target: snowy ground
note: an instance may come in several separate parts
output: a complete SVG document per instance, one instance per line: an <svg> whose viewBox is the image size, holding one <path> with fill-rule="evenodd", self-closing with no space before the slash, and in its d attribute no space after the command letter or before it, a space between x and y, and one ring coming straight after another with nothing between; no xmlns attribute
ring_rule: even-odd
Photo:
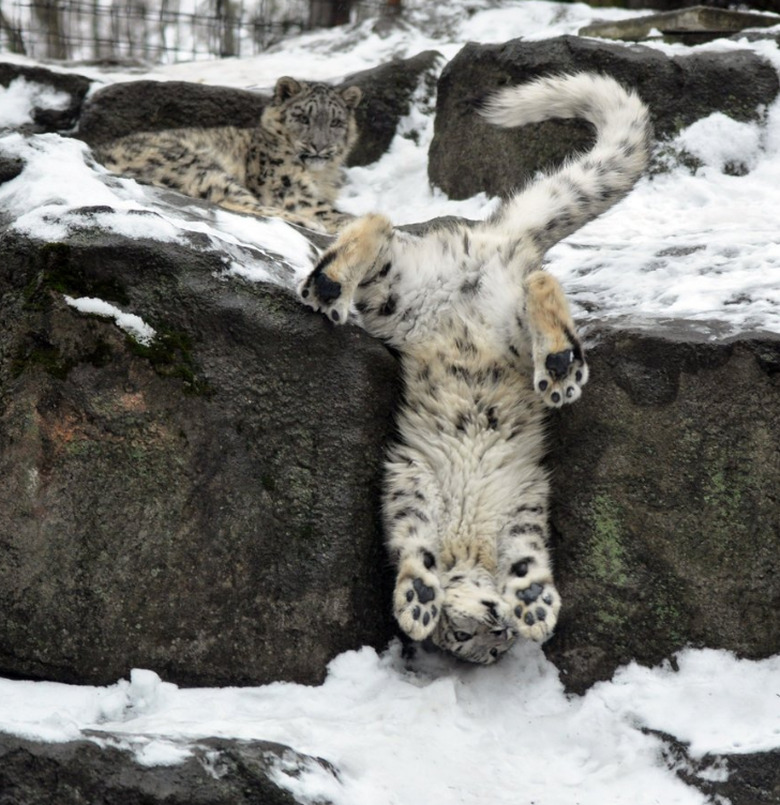
<svg viewBox="0 0 780 805"><path fill-rule="evenodd" d="M555 669L536 646L525 645L492 669L464 667L443 659L422 658L412 671L400 662L395 645L380 657L369 649L338 656L323 687L277 684L251 689L181 690L143 669L107 688L71 687L50 683L0 681L0 731L53 741L120 732L143 763L173 763L187 754L187 742L214 735L274 740L331 761L341 772L340 783L316 768L298 780L280 777L304 803L325 795L340 805L405 805L418 801L502 805L635 803L704 803L704 795L684 784L662 761L662 741L642 728L662 731L690 744L690 755L747 753L780 747L780 656L760 662L741 661L722 651L684 651L675 664L654 669L629 666L579 699L565 696ZM685 130L674 145L698 157L704 165L694 173L682 166L644 181L617 207L552 250L549 265L573 297L580 321L612 319L656 321L674 317L721 325L710 332L780 331L780 101L767 110L762 123L744 124L716 115ZM0 150L26 159L24 174L0 187L0 219L39 238L62 238L79 219L72 209L105 205L118 211L97 213L101 225L123 233L186 243L190 232L204 233L225 256L226 274L289 283L312 267L308 241L285 224L167 203L163 194L110 176L92 163L84 144L51 134L29 139L6 129L28 121L37 89L20 81L0 93ZM433 47L449 58L467 41L502 41L519 35L536 39L575 31L595 17L617 19L637 12L531 0L468 2L477 11L467 18L464 0L421 6L404 27L379 35L369 25L305 35L258 58L171 65L143 76L268 88L281 73L327 80ZM452 213L480 219L495 205L484 195L458 203L428 188L425 165L433 123L423 107L415 109L401 129L422 132L417 142L401 135L378 164L350 170L342 206L354 214L381 208L400 224ZM138 312L104 308L98 300L68 300L78 309L102 312L140 337L152 337ZM704 48L751 47L780 68L776 44L719 41ZM722 166L736 158L750 169L745 176L726 175ZM107 82L140 77L75 69ZM728 769L716 763L702 773L709 779L723 779ZM131 210L152 210L156 217L127 215Z"/></svg>
<svg viewBox="0 0 780 805"><path fill-rule="evenodd" d="M686 651L677 656L678 671L668 666L651 670L634 665L619 670L611 682L598 684L583 697L566 697L553 666L536 645L517 646L496 667L467 667L442 658L423 657L414 672L403 668L396 645L379 657L371 648L344 654L332 661L327 681L318 688L279 682L259 688L181 689L144 670L107 688L75 687L52 683L0 681L0 730L56 742L85 736L116 746L115 735L123 736L142 764L174 764L188 755L187 745L209 736L272 740L330 761L339 769L339 782L318 765L296 780L279 772L278 779L306 803L323 797L341 805L410 805L419 801L446 805L652 805L701 805L707 799L677 778L662 762L663 741L642 728L668 733L689 744L691 757L763 751L780 745L780 657L758 662L739 661L723 651ZM724 780L726 765L713 760L699 772L703 780Z"/></svg>

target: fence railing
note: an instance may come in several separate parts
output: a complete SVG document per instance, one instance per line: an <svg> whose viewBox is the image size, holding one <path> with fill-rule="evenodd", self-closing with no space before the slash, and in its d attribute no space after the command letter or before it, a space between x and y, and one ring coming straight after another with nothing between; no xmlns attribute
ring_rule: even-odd
<svg viewBox="0 0 780 805"><path fill-rule="evenodd" d="M33 58L75 61L141 60L145 62L163 63L204 58L255 55L281 39L316 26L345 22L359 5L366 14L366 7L399 6L401 0L370 0L363 2L348 0L0 0L0 52L22 53Z"/></svg>

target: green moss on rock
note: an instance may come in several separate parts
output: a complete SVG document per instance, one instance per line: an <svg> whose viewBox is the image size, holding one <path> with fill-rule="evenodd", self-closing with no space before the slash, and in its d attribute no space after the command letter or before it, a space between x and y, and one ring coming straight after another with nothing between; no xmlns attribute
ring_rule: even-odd
<svg viewBox="0 0 780 805"><path fill-rule="evenodd" d="M188 334L184 332L163 327L156 329L156 335L149 344L141 343L131 336L127 336L126 343L131 353L148 360L157 374L163 377L175 378L183 382L186 393L209 396L214 392L213 387L204 379L198 375L193 353L192 340Z"/></svg>
<svg viewBox="0 0 780 805"><path fill-rule="evenodd" d="M40 245L36 253L39 269L35 277L28 283L24 293L26 310L50 309L51 301L50 291L75 297L94 297L125 306L129 301L126 290L115 277L98 277L86 274L79 263L71 246L67 243L53 242Z"/></svg>

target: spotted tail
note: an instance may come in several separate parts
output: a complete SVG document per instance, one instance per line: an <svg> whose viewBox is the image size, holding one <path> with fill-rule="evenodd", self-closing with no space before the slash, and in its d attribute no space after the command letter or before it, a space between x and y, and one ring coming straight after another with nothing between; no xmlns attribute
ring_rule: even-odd
<svg viewBox="0 0 780 805"><path fill-rule="evenodd" d="M501 90L490 98L481 114L492 124L501 127L515 127L554 118L581 118L591 123L596 129L596 141L591 150L568 160L558 168L544 174L505 202L490 223L491 228L506 229L508 238L528 230L542 253L559 241L612 206L632 188L647 165L651 130L647 108L633 91L628 91L610 77L592 73L543 77L525 84Z"/></svg>

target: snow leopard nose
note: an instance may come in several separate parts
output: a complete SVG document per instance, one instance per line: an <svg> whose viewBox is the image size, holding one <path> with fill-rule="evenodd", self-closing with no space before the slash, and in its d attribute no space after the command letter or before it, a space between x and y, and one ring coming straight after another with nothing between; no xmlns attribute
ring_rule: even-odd
<svg viewBox="0 0 780 805"><path fill-rule="evenodd" d="M314 132L311 137L310 144L311 151L321 157L328 149L330 145L330 141L326 131Z"/></svg>

